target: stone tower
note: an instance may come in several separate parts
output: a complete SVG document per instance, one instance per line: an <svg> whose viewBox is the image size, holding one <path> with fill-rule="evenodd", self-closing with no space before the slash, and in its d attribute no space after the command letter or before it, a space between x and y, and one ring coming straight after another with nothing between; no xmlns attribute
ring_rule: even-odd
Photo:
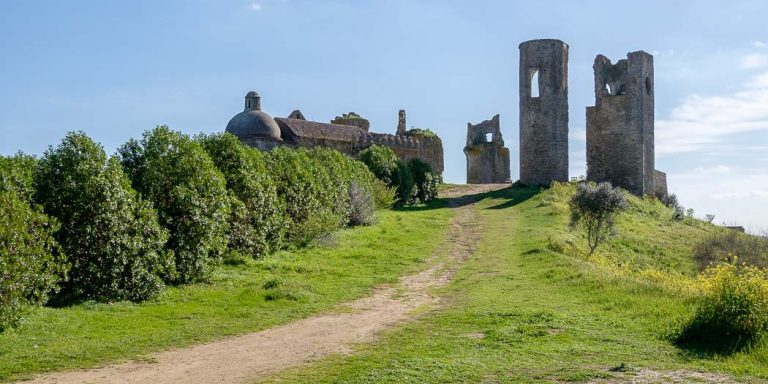
<svg viewBox="0 0 768 384"><path fill-rule="evenodd" d="M520 96L520 182L529 185L550 185L552 181L568 181L568 88L567 84L568 68L568 45L562 41L551 39L525 41L520 44Z"/></svg>
<svg viewBox="0 0 768 384"><path fill-rule="evenodd" d="M597 55L593 67L595 80L595 106L587 108L587 179L596 182L608 181L637 195L653 194L655 190L655 178L659 178L655 170L654 131L654 84L653 57L645 51L628 53L627 59L623 59L614 64L603 55Z"/></svg>
<svg viewBox="0 0 768 384"><path fill-rule="evenodd" d="M510 181L510 156L509 149L505 147L500 129L499 118L498 114L491 119L476 125L468 123L467 142L464 152L467 159L467 183L472 184L505 183Z"/></svg>

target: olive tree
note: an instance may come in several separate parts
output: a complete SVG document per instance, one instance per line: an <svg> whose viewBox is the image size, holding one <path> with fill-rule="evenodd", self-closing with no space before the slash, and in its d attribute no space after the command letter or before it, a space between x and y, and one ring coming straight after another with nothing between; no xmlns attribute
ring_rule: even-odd
<svg viewBox="0 0 768 384"><path fill-rule="evenodd" d="M131 140L118 149L121 163L132 181L133 187L152 203L158 213L160 223L171 233L166 247L174 253L176 275L170 280L174 283L189 283L205 280L214 266L220 259L227 246L227 231L230 208L230 201L226 188L225 179L201 145L188 136L164 126L160 126L144 133L141 141Z"/></svg>
<svg viewBox="0 0 768 384"><path fill-rule="evenodd" d="M127 300L139 301L152 297L157 294L163 285L163 279L167 274L172 273L170 259L162 248L168 237L166 231L159 226L156 213L148 203L140 199L132 188L116 157L107 158L103 148L81 132L66 135L59 146L49 148L39 162L34 178L35 192L35 201L43 206L46 213L57 218L62 223L56 234L56 238L66 254L71 265L69 276L63 287L64 299Z"/></svg>
<svg viewBox="0 0 768 384"><path fill-rule="evenodd" d="M586 232L588 243L590 250L589 255L593 254L597 247L615 234L615 219L619 213L626 209L628 204L623 192L620 188L614 188L608 181L597 184L591 183L582 183L577 186L576 192L570 201L570 222L572 227L582 227Z"/></svg>

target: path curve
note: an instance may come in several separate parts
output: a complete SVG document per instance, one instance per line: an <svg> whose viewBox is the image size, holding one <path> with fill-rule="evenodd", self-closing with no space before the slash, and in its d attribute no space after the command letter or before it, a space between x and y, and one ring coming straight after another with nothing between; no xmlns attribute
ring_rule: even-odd
<svg viewBox="0 0 768 384"><path fill-rule="evenodd" d="M206 344L166 351L152 355L149 361L136 361L100 368L72 371L43 375L25 383L148 383L156 384L175 383L243 383L335 353L351 353L353 344L372 341L377 333L408 320L412 311L418 307L439 305L439 298L430 291L447 284L462 262L471 256L479 239L477 227L479 218L474 205L474 195L504 186L468 186L445 191L451 206L456 211L444 243L437 247L437 253L427 261L428 268L419 273L401 278L395 287L377 288L372 295L343 305L352 309L349 313L319 315L262 331L224 339Z"/></svg>

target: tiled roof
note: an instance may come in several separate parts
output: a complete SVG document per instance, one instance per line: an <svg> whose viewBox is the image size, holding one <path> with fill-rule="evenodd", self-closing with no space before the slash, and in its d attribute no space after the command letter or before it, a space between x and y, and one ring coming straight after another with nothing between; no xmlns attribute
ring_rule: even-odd
<svg viewBox="0 0 768 384"><path fill-rule="evenodd" d="M302 138L329 139L344 141L355 142L359 140L361 136L367 135L367 132L360 128L352 126L325 123L295 119L279 117L275 119L284 131L282 136L287 136L298 139Z"/></svg>

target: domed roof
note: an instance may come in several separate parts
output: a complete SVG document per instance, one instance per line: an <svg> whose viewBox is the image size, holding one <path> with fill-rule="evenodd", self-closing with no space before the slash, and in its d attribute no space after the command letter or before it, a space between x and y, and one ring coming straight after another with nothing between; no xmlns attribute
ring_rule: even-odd
<svg viewBox="0 0 768 384"><path fill-rule="evenodd" d="M245 110L239 113L232 118L227 125L226 132L230 133L241 138L263 137L281 141L281 131L276 121L268 114L260 109L260 98L257 92L250 91L245 98Z"/></svg>

